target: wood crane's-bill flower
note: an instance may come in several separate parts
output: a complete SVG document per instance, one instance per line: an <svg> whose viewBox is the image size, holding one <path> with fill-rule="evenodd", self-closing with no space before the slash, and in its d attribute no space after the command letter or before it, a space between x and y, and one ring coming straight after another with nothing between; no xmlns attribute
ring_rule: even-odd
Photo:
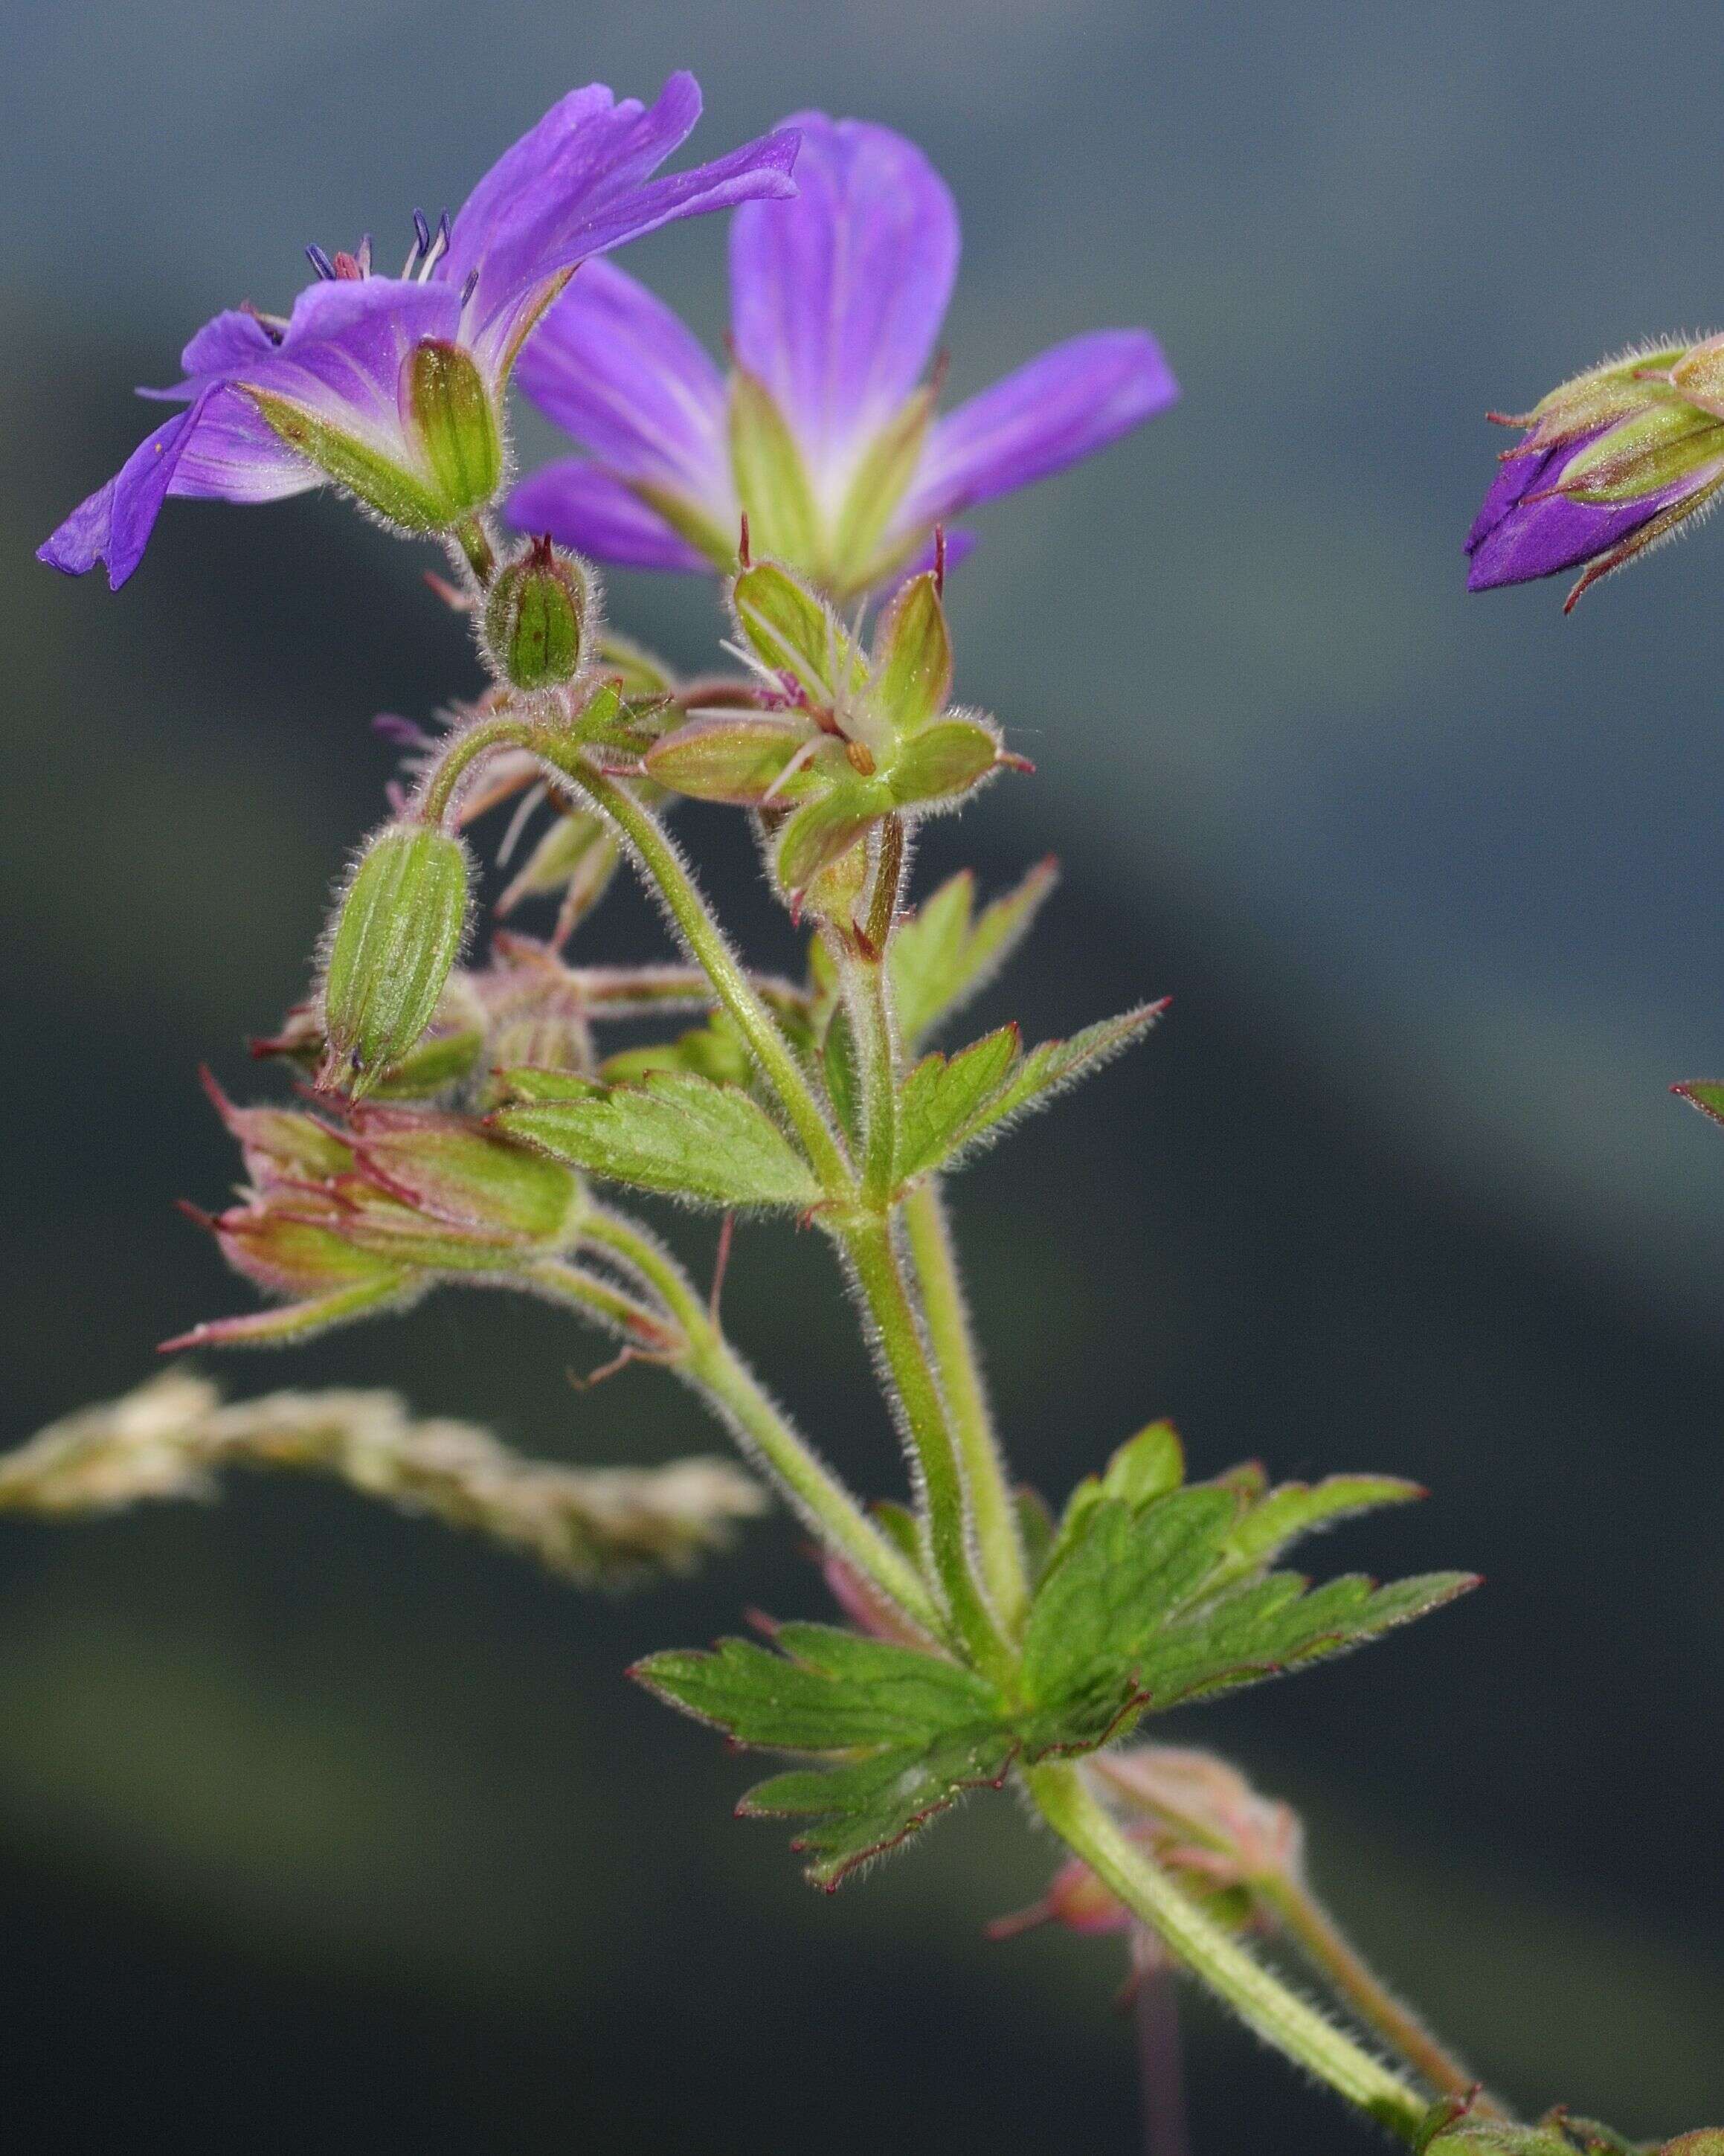
<svg viewBox="0 0 1724 2156"><path fill-rule="evenodd" d="M372 275L369 238L351 254L307 249L318 274L284 319L247 307L218 315L185 347L182 382L150 394L185 407L147 438L114 478L83 503L38 551L42 560L78 575L104 562L115 589L136 569L165 498L172 495L249 503L272 501L333 482L392 526L413 534L449 531L486 507L506 477L502 394L521 347L579 264L678 218L790 192L797 136L784 129L687 172L651 177L695 128L701 101L693 77L678 74L649 108L597 84L570 92L482 178L458 213L435 228L416 212L413 247L400 277Z"/></svg>
<svg viewBox="0 0 1724 2156"><path fill-rule="evenodd" d="M873 588L916 559L938 523L1087 457L1175 401L1178 387L1155 340L1142 329L1101 331L1054 347L942 417L934 412L937 379L927 380L960 254L957 213L947 185L916 147L885 126L801 112L785 124L803 136L794 202L753 202L739 211L731 233L732 372L728 379L685 325L640 285L607 264L585 270L556 301L521 369L521 388L584 452L533 475L511 497L510 521L618 566L734 572L741 514L749 515L752 546L844 598Z"/></svg>
<svg viewBox="0 0 1724 2156"><path fill-rule="evenodd" d="M1592 583L1669 536L1687 519L1706 506L1724 481L1724 337L1652 348L1604 364L1559 387L1526 414L1493 420L1527 429L1522 442L1506 454L1467 538L1468 589L1478 592L1578 569L1583 572L1568 596L1565 612Z"/></svg>

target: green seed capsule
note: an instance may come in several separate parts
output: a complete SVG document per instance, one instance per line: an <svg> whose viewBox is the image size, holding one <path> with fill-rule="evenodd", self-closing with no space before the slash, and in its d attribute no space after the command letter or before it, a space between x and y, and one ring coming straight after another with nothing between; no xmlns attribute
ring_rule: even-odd
<svg viewBox="0 0 1724 2156"><path fill-rule="evenodd" d="M372 839L340 906L331 939L323 993L327 1054L318 1082L361 1097L376 1086L395 1064L414 1047L434 1019L463 941L468 901L468 861L460 841L434 825L393 824Z"/></svg>
<svg viewBox="0 0 1724 2156"><path fill-rule="evenodd" d="M587 580L576 560L543 538L532 541L526 552L503 568L493 583L485 606L485 640L495 672L513 687L529 693L560 685L577 674L582 660L587 598Z"/></svg>

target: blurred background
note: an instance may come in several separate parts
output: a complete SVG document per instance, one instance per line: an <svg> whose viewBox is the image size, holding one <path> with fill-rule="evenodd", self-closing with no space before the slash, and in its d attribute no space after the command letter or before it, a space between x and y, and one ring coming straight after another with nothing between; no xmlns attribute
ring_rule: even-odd
<svg viewBox="0 0 1724 2156"><path fill-rule="evenodd" d="M1459 544L1503 439L1482 422L1641 334L1717 326L1716 0L1669 0L1628 24L1606 0L1239 5L1236 0L854 0L848 5L183 0L8 1L4 77L7 750L8 1437L138 1381L164 1335L248 1301L171 1200L218 1201L235 1168L192 1070L250 1082L240 1043L298 995L331 876L377 810L391 754L367 726L475 682L462 629L418 584L425 562L321 497L257 512L174 504L126 593L54 579L28 552L151 424L129 385L167 379L189 329L241 296L282 305L304 279L303 243L397 244L574 81L648 93L684 64L706 85L705 156L809 103L889 121L925 141L960 198L967 262L948 329L955 393L1083 327L1144 321L1164 340L1186 400L1110 457L976 518L985 542L953 585L962 685L1040 765L929 839L923 878L970 860L994 889L1051 848L1065 886L985 1017L1060 1031L1156 992L1175 1007L1152 1042L966 1173L953 1196L1015 1459L1056 1494L1152 1412L1178 1418L1199 1473L1256 1453L1284 1475L1380 1467L1429 1482L1431 1502L1326 1544L1335 1566L1477 1565L1487 1591L1353 1661L1167 1725L1224 1748L1309 1814L1317 1882L1403 1990L1519 2105L1562 2098L1645 2136L1724 2118L1723 1137L1667 1096L1670 1081L1724 1071L1714 899L1724 770L1715 534L1604 587L1565 624L1557 586L1467 600ZM0 1533L0 1914L11 2107L37 2107L33 2147L358 2151L1129 2149L1138 2128L1116 1942L982 1940L984 1919L1034 1896L1051 1858L1004 1801L981 1802L834 1900L805 1888L776 1828L731 1820L747 1767L623 1681L632 1656L824 1602L782 1517L696 1580L623 1600L578 1598L504 1557L321 1488L248 1481L217 1510L162 1507L94 1527ZM629 1461L711 1446L695 1403L649 1371L582 1395L564 1378L602 1351L530 1305L444 1296L408 1320L218 1372L230 1386L383 1381L551 1457ZM727 1291L735 1333L849 1473L894 1490L895 1452L816 1240L751 1229ZM1193 2001L1190 2068L1197 2149L1338 2153L1370 2137ZM696 224L641 245L628 261L715 336L723 324L721 234ZM686 661L710 648L710 591L617 578L616 617ZM767 960L790 953L730 823L689 816L713 887ZM656 952L655 921L631 893L610 902L585 947Z"/></svg>

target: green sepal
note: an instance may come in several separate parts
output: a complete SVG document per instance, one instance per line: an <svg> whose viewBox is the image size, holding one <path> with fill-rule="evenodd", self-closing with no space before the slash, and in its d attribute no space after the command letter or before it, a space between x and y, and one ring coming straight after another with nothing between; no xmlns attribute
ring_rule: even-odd
<svg viewBox="0 0 1724 2156"><path fill-rule="evenodd" d="M938 719L904 739L893 754L888 779L894 801L905 807L932 802L951 802L968 793L999 766L1001 745L995 732L980 720L953 714Z"/></svg>
<svg viewBox="0 0 1724 2156"><path fill-rule="evenodd" d="M876 782L841 783L824 795L797 808L779 830L773 845L774 871L780 887L788 894L803 892L816 876L843 858L893 803Z"/></svg>
<svg viewBox="0 0 1724 2156"><path fill-rule="evenodd" d="M973 874L963 870L938 887L895 932L889 951L889 963L900 1025L906 1046L915 1047L936 1026L986 986L1023 939L1057 880L1057 866L1050 858L1032 869L1018 885L975 915Z"/></svg>
<svg viewBox="0 0 1724 2156"><path fill-rule="evenodd" d="M428 337L418 342L402 364L399 402L417 437L432 480L442 523L451 523L490 505L503 480L505 456L495 402L472 355L458 343Z"/></svg>
<svg viewBox="0 0 1724 2156"><path fill-rule="evenodd" d="M743 571L732 583L731 602L740 630L762 664L776 673L789 673L813 705L829 709L864 690L868 671L856 644L830 610L813 593L775 562L760 562Z"/></svg>
<svg viewBox="0 0 1724 2156"><path fill-rule="evenodd" d="M1563 498L1593 506L1610 506L1641 499L1688 479L1724 454L1724 424L1710 413L1673 400L1657 404L1623 420L1574 455L1563 465L1558 485Z"/></svg>
<svg viewBox="0 0 1724 2156"><path fill-rule="evenodd" d="M400 531L420 535L444 529L451 520L445 507L420 476L381 454L364 442L335 428L289 398L254 389L246 391L274 433L331 480Z"/></svg>
<svg viewBox="0 0 1724 2156"><path fill-rule="evenodd" d="M1016 1027L1007 1027L950 1057L935 1050L911 1068L900 1086L900 1129L895 1173L900 1184L933 1169L946 1168L1020 1114L1044 1105L1060 1091L1106 1061L1148 1030L1163 1007L1154 1004L1020 1054Z"/></svg>
<svg viewBox="0 0 1724 2156"><path fill-rule="evenodd" d="M787 778L787 769L810 738L807 722L765 713L740 711L697 716L662 737L647 750L644 761L650 778L667 789L694 798L747 806L758 806L769 796L790 806L823 787L822 778L806 762Z"/></svg>
<svg viewBox="0 0 1724 2156"><path fill-rule="evenodd" d="M770 391L756 377L740 369L731 381L729 411L730 449L736 493L750 520L752 544L762 552L777 556L811 571L818 566L822 547L819 511L798 445Z"/></svg>
<svg viewBox="0 0 1724 2156"><path fill-rule="evenodd" d="M1477 2116L1470 2099L1449 2097L1440 2099L1429 2111L1412 2143L1417 2156L1724 2156L1724 2133L1717 2129L1696 2129L1660 2142L1636 2142L1612 2128L1573 2114L1562 2106L1552 2109L1534 2124L1524 2125L1509 2120Z"/></svg>
<svg viewBox="0 0 1724 2156"><path fill-rule="evenodd" d="M601 666L614 676L623 696L630 701L673 694L678 681L669 663L636 640L607 627L598 642L598 658Z"/></svg>
<svg viewBox="0 0 1724 2156"><path fill-rule="evenodd" d="M874 696L895 732L908 736L926 725L945 709L953 680L953 659L950 634L936 578L930 572L909 579L888 606L875 638Z"/></svg>
<svg viewBox="0 0 1724 2156"><path fill-rule="evenodd" d="M634 1085L612 1087L562 1073L511 1071L503 1075L503 1086L513 1100L489 1118L496 1128L601 1178L729 1209L775 1206L804 1211L820 1199L821 1188L807 1163L778 1126L747 1092L685 1070L654 1070Z"/></svg>

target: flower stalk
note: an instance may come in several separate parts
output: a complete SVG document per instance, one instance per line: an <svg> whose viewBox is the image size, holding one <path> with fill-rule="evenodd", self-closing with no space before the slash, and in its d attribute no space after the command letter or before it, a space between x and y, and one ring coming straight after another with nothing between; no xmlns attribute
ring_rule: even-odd
<svg viewBox="0 0 1724 2156"><path fill-rule="evenodd" d="M1411 2145L1414 2146L1430 2107L1418 2090L1375 2058L1291 1990L1193 1902L1121 1827L1092 1792L1080 1769L1068 1763L1052 1762L1025 1769L1024 1779L1034 1803L1054 1830L1137 1917L1145 1924L1260 2038Z"/></svg>

